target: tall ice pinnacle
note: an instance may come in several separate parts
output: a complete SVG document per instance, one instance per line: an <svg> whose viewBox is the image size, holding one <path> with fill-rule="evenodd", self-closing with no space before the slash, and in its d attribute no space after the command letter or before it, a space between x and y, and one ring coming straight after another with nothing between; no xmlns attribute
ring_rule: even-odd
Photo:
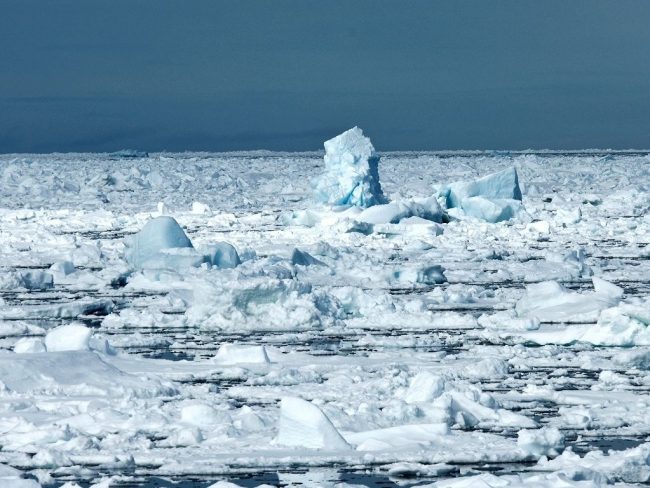
<svg viewBox="0 0 650 488"><path fill-rule="evenodd" d="M315 196L318 201L333 205L346 205L362 207L368 207L386 202L379 180L378 167L379 159L369 138L364 136L361 128L355 127L323 143L326 153L324 157L325 167L325 172L314 182Z"/></svg>

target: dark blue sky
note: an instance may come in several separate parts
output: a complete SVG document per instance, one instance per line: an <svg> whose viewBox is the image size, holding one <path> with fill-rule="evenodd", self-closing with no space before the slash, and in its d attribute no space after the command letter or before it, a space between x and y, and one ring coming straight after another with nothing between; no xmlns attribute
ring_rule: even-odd
<svg viewBox="0 0 650 488"><path fill-rule="evenodd" d="M111 151L123 148L150 150L229 150L252 149L307 150L322 148L322 141L356 124L362 127L380 151L401 149L650 148L650 1L617 0L410 1L352 0L341 1L93 0L65 1L0 0L0 152Z"/></svg>

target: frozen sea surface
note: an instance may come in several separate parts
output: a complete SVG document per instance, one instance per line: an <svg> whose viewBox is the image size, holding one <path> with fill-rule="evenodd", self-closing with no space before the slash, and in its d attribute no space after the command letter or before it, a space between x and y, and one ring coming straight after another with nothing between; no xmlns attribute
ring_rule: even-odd
<svg viewBox="0 0 650 488"><path fill-rule="evenodd" d="M450 182L473 179L514 166L518 170L524 207L512 220L491 224L450 212L451 221L440 225L416 219L398 224L362 225L351 214L314 203L312 181L324 171L322 153L183 153L124 158L102 154L0 155L0 463L21 470L22 480L57 487L69 482L85 486L206 487L222 479L243 486L547 486L637 485L650 481L650 203L650 156L643 152L588 151L563 153L383 153L378 168L384 195L394 202L432 196ZM136 270L125 260L126 243L149 220L164 214L176 218L194 246ZM220 241L235 246L243 263L234 268L216 268L196 260ZM309 401L309 409L279 407L286 397Z"/></svg>

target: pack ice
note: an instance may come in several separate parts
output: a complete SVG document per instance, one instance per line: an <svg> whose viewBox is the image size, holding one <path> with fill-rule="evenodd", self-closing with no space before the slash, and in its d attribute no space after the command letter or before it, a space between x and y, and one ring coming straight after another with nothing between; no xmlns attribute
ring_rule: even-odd
<svg viewBox="0 0 650 488"><path fill-rule="evenodd" d="M425 486L637 486L650 480L650 285L650 197L647 191L650 156L641 152L518 153L416 152L382 153L380 186L371 143L357 129L328 143L327 169L320 153L153 153L146 157L118 158L103 154L0 155L0 427L0 486L87 487L171 485L224 486L334 486L399 484ZM521 181L526 181L526 208L508 222L493 224L521 206ZM314 203L314 179L329 196ZM455 180L442 194L436 189Z"/></svg>

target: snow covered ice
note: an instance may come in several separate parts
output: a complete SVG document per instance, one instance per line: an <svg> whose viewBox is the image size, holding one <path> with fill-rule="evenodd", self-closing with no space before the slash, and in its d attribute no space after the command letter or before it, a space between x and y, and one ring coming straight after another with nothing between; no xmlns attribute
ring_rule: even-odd
<svg viewBox="0 0 650 488"><path fill-rule="evenodd" d="M325 168L321 153L197 153L0 155L0 260L0 487L151 486L153 479L207 486L470 486L593 487L638 485L650 481L650 197L647 191L650 156L639 152L509 153L381 153L382 159L358 127L326 142Z"/></svg>

